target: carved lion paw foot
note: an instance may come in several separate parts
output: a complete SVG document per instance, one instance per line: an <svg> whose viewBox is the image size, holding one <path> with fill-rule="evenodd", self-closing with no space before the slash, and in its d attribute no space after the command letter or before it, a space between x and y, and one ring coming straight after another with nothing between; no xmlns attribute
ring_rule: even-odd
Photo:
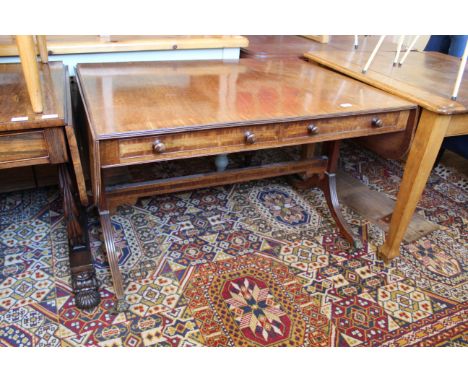
<svg viewBox="0 0 468 382"><path fill-rule="evenodd" d="M101 299L100 296L99 291L89 289L91 290L87 290L79 291L79 292L75 294L75 301L76 305L79 309L83 309L87 310L91 309L95 307L99 304Z"/></svg>

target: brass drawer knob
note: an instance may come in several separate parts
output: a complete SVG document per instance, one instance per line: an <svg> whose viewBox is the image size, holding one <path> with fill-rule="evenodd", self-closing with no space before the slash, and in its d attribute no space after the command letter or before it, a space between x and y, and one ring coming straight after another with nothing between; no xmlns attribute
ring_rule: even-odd
<svg viewBox="0 0 468 382"><path fill-rule="evenodd" d="M159 153L164 153L166 150L166 145L163 143L158 139L153 144L153 148L154 152Z"/></svg>
<svg viewBox="0 0 468 382"><path fill-rule="evenodd" d="M254 144L256 142L256 138L255 134L249 131L248 130L245 134L245 140L247 144Z"/></svg>
<svg viewBox="0 0 468 382"><path fill-rule="evenodd" d="M309 125L308 125L307 129L309 134L314 135L312 134L317 134L318 132L318 126L314 125L315 124L311 124Z"/></svg>
<svg viewBox="0 0 468 382"><path fill-rule="evenodd" d="M379 128L383 126L383 122L380 118L376 117L374 117L371 122L373 127L377 127Z"/></svg>

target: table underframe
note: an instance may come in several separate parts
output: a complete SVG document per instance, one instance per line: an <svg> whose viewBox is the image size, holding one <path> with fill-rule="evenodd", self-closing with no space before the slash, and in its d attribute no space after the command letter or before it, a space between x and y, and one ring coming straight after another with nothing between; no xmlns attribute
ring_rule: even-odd
<svg viewBox="0 0 468 382"><path fill-rule="evenodd" d="M128 304L125 300L124 284L123 279L118 263L118 254L115 247L111 219L111 213L118 205L126 203L134 204L139 197L177 192L262 179L279 176L298 174L301 175L293 180L293 185L303 188L319 187L323 192L328 206L342 236L355 247L360 247L362 242L353 236L351 229L342 215L336 189L336 173L338 165L340 140L322 142L322 155L314 156L312 148L314 144L303 145L302 159L295 161L291 161L227 170L220 172L216 172L165 179L151 180L141 182L120 184L106 187L104 183L103 169L96 165L92 167L92 173L97 176L94 188L97 192L95 200L99 214L104 240L105 247L110 268L117 302L114 307L114 313L128 310ZM93 156L99 155L99 146L98 141L94 148Z"/></svg>

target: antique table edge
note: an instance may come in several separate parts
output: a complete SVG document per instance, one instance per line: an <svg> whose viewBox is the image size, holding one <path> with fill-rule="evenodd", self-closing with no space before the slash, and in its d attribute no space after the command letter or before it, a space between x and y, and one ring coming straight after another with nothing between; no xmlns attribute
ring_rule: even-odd
<svg viewBox="0 0 468 382"><path fill-rule="evenodd" d="M113 139L136 138L157 135L162 135L219 129L234 127L244 127L262 125L268 125L285 123L314 121L331 118L342 118L372 114L398 112L417 109L417 105L413 103L408 103L407 105L371 110L367 110L351 112L343 112L318 115L308 115L297 117L269 119L267 120L255 120L197 125L192 125L162 128L150 130L142 130L109 134L98 134L94 129L93 122L90 117L90 125L96 140L108 140Z"/></svg>

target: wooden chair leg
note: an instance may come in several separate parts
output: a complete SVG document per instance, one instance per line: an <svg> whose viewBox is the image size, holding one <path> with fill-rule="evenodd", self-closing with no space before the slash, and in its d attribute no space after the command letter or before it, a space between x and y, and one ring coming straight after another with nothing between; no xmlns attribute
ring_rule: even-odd
<svg viewBox="0 0 468 382"><path fill-rule="evenodd" d="M116 295L116 303L113 309L115 313L125 312L128 308L128 304L125 299L122 275L121 274L118 263L118 255L115 248L113 231L109 211L99 211L101 225L109 264L113 283L114 290Z"/></svg>
<svg viewBox="0 0 468 382"><path fill-rule="evenodd" d="M37 63L34 40L32 35L18 35L16 38L16 42L18 49L25 80L29 95L33 111L36 113L42 113L43 111L42 92L40 82L39 71Z"/></svg>
<svg viewBox="0 0 468 382"><path fill-rule="evenodd" d="M429 111L424 110L421 116L405 167L403 176L397 198L397 200L391 220L387 238L382 248L380 249L379 254L385 261L389 261L399 255L400 249L400 245L426 184L448 128L450 121L450 116L439 115Z"/></svg>
<svg viewBox="0 0 468 382"><path fill-rule="evenodd" d="M48 63L48 52L47 47L46 36L44 35L36 35L36 40L40 56L42 64L43 63Z"/></svg>

